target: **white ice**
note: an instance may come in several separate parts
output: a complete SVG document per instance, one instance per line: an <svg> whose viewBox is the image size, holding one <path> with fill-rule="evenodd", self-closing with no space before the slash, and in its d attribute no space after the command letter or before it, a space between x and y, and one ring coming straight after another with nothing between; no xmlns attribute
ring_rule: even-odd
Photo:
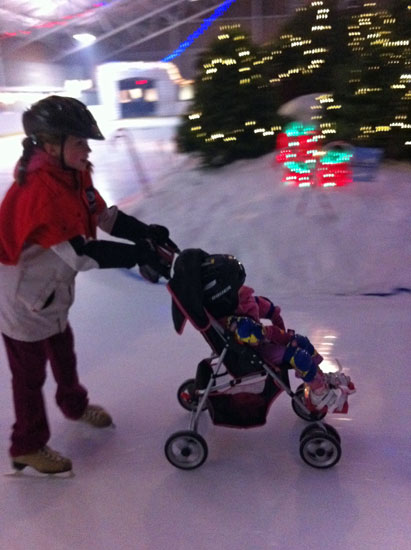
<svg viewBox="0 0 411 550"><path fill-rule="evenodd" d="M234 253L245 264L248 284L280 305L287 325L306 335L331 359L337 358L356 384L348 415L330 415L326 420L340 431L343 457L334 468L319 471L306 465L299 456L299 435L306 424L292 412L289 398L283 393L271 408L265 427L243 430L215 427L204 413L199 428L208 445L209 458L198 470L178 471L164 457L164 443L172 433L189 427L189 414L178 405L175 391L184 380L194 376L197 363L211 351L199 333L189 326L181 337L174 331L170 311L170 297L164 283L154 285L140 279L137 270L103 270L80 274L71 320L75 332L81 381L89 388L91 400L105 406L112 413L117 427L99 431L63 418L54 401L55 384L49 374L45 390L52 435L50 445L73 460L76 477L64 480L27 477L0 477L0 548L6 550L289 550L409 550L411 537L410 369L411 295L403 289L411 289L411 165L384 162L375 180L326 191L289 189L281 184L281 167L272 163L273 155L241 162L216 170L201 171L196 161L175 152L172 125L132 129L141 165L137 171L123 137L94 144L95 183L106 199L147 222L165 223L181 248L199 247L209 252ZM2 473L9 473L8 446L13 415L8 365L0 347L0 452ZM21 136L1 139L0 196L5 193L19 149ZM299 382L291 376L292 387Z"/></svg>

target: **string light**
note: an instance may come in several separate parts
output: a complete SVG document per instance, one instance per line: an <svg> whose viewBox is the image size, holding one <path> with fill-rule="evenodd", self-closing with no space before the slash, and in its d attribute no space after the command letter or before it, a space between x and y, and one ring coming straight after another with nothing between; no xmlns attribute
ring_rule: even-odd
<svg viewBox="0 0 411 550"><path fill-rule="evenodd" d="M171 53L162 59L161 61L166 62L170 61L174 59L183 53L186 49L192 45L194 41L206 31L213 23L217 19L227 11L230 7L237 0L225 0L213 13L210 17L206 18L196 31L195 31L190 35Z"/></svg>

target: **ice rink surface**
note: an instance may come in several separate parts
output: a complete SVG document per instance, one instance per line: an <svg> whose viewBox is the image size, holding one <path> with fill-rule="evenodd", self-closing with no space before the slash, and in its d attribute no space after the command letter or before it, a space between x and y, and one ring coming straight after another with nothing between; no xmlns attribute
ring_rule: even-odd
<svg viewBox="0 0 411 550"><path fill-rule="evenodd" d="M332 197L335 220L320 209L301 217L301 233L311 234L311 223L325 228L317 234L308 256L314 259L309 267L298 237L295 217L296 197L285 203L282 193L275 195L284 210L281 238L285 242L288 228L294 239L281 246L281 259L286 248L300 260L296 265L264 260L257 266L253 252L256 243L245 243L243 231L254 225L251 211L232 211L228 205L225 238L209 229L213 210L220 215L213 186L224 184L224 178L214 174L207 193L194 205L194 195L183 194L181 179L200 193L200 173L173 152L169 133L148 128L140 145L150 181L162 183L152 197L144 198L141 180L132 173L130 157L113 148L107 161L96 151L96 184L110 202L118 202L147 221L166 222L182 247L199 246L214 252L236 252L243 260L248 273L258 274L248 283L280 303L287 326L309 336L316 346L320 346L326 334L334 336L329 358L337 358L356 384L357 393L351 396L349 414L327 416L327 421L340 431L343 457L334 468L319 471L306 465L299 456L299 435L306 424L292 411L290 400L284 393L273 404L265 426L245 431L214 426L205 412L198 429L208 443L209 457L199 469L184 472L175 468L164 457L164 443L173 432L188 428L190 414L177 403L176 392L182 381L195 375L197 363L211 352L204 340L190 325L180 337L174 330L171 318L171 300L164 283L153 285L141 279L136 270L101 270L79 274L76 301L70 316L75 335L81 382L89 389L91 401L105 406L113 416L116 427L99 431L63 418L54 401L55 386L50 373L44 390L52 433L50 445L73 460L75 477L68 479L0 476L0 548L7 550L248 550L348 550L409 550L411 501L410 374L411 295L406 291L385 296L362 295L407 286L410 263L407 230L401 242L390 223L409 219L409 181L403 172L403 188L408 195L393 196L387 218L387 203L369 204L369 224L382 225L392 242L383 245L402 249L403 261L387 271L381 256L375 255L374 270L382 269L385 279L352 280L348 287L345 280L358 264L371 262L363 245L357 258L344 258L344 266L330 266L330 274L337 269L341 282L339 295L335 277L316 276L316 265L326 267L334 257L327 241L336 224L343 224L342 195ZM0 470L5 474L11 471L7 455L9 432L13 420L9 374L4 351L0 346ZM294 285L272 289L268 267L300 282L298 294ZM343 200L366 201L366 188L351 188ZM252 166L262 166L279 187L279 172L273 172L267 159ZM260 220L259 247L269 225L265 215ZM203 221L205 236L195 229L190 216ZM4 156L0 172L1 195L5 190ZM171 204L169 197L171 183L175 186L175 202ZM328 256L318 257L321 238ZM264 173L259 181L269 201ZM249 180L247 162L239 167ZM356 247L354 226L348 240ZM347 253L347 242L337 243ZM291 375L293 389L300 383ZM386 280L397 272L398 279Z"/></svg>

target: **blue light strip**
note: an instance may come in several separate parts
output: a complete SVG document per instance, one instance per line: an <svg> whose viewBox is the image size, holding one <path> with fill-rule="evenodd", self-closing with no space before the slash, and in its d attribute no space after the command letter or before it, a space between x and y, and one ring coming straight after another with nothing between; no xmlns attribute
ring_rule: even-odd
<svg viewBox="0 0 411 550"><path fill-rule="evenodd" d="M213 13L210 17L206 18L197 30L192 33L189 37L179 45L177 49L167 56L160 61L164 62L168 62L182 54L192 43L210 27L214 21L226 12L229 8L236 0L225 0Z"/></svg>

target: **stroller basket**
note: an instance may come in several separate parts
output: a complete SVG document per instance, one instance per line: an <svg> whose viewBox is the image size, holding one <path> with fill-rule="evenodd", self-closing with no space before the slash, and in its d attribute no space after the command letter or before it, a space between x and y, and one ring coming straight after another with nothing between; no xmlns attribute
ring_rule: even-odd
<svg viewBox="0 0 411 550"><path fill-rule="evenodd" d="M207 405L213 424L237 427L252 427L264 425L270 406L274 399L282 390L267 373L262 360L253 348L239 344L229 332L222 332L213 320L211 325L203 334L205 338L217 355L221 355L224 349L226 350L223 363L229 373L234 379L228 389L216 392L212 390L208 396ZM210 368L206 360L198 365L196 377L196 389L205 389L209 378L206 374ZM281 379L289 387L288 371L286 367L281 373Z"/></svg>
<svg viewBox="0 0 411 550"><path fill-rule="evenodd" d="M269 409L273 400L282 391L273 382L271 378L265 376L259 380L242 385L241 388L234 387L224 392L214 392L209 394L207 404L212 422L216 425L244 428L261 426L265 424Z"/></svg>

